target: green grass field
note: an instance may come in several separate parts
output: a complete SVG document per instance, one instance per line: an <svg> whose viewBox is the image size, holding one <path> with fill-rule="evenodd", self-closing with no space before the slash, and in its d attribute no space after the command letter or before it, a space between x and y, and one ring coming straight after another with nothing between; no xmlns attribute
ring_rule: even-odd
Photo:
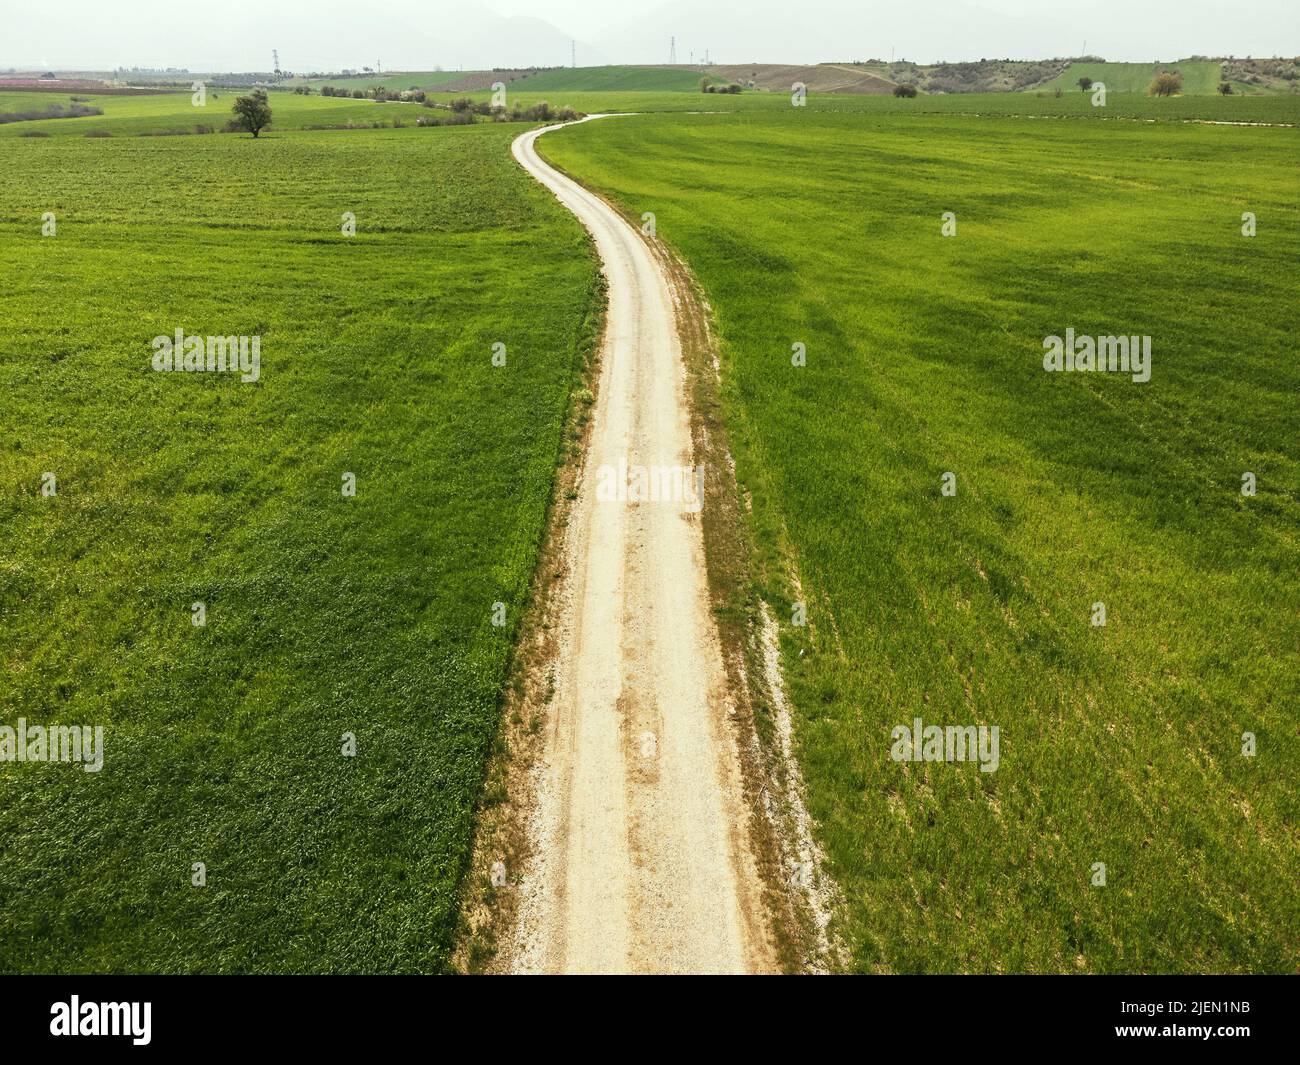
<svg viewBox="0 0 1300 1065"><path fill-rule="evenodd" d="M904 101L887 95L851 94L810 94L804 114L829 112L870 116L943 114L1172 121L1195 120L1300 124L1300 96L1255 96L1248 99L1195 96L1155 99L1143 93L1109 93L1106 108L1093 108L1089 96L1076 90L1057 97L1050 93L935 94ZM201 126L219 130L226 124L237 92L218 89L215 98L210 90L205 108L193 107L189 93L142 96L85 95L87 103L104 111L100 116L16 122L0 125L0 137L23 137L33 133L55 137L83 137L88 133L124 137L169 133L195 133ZM557 107L570 106L584 113L709 111L772 114L793 111L787 94L747 92L736 96L682 91L639 91L595 92L576 89L522 90L534 81L530 77L507 86L507 102L531 105L544 100ZM411 126L430 112L417 104L296 95L290 92L273 92L270 97L274 118L269 135L313 127L402 123ZM0 91L0 111L21 111L71 101L59 94ZM430 94L443 103L464 95L487 101L492 93Z"/></svg>
<svg viewBox="0 0 1300 1065"><path fill-rule="evenodd" d="M558 68L531 75L510 87L531 93L578 92L691 92L699 94L702 73L677 67L631 66L602 66L578 68ZM707 76L710 83L723 84L725 80L714 76Z"/></svg>
<svg viewBox="0 0 1300 1065"><path fill-rule="evenodd" d="M52 136L83 136L92 131L123 137L165 133L195 133L201 126L220 131L231 117L231 106L243 90L208 89L204 107L193 106L190 93L127 96L83 94L87 105L100 108L104 114L73 119L53 119L0 124L0 137L20 137L35 131ZM420 116L429 114L419 104L298 95L291 92L273 92L270 96L274 132L306 129L313 126L383 123L390 126L395 119L413 127ZM13 93L0 90L0 111L22 111L58 102L69 107L69 97L48 93Z"/></svg>
<svg viewBox="0 0 1300 1065"><path fill-rule="evenodd" d="M0 146L0 267L7 291L0 315L0 549L0 721L104 725L106 762L98 775L72 765L0 764L0 971L439 971L456 925L457 895L516 624L532 576L571 389L593 325L596 269L581 227L511 161L514 125L470 128L167 138L5 140ZM152 372L151 337L187 333L261 336L260 379ZM191 886L194 862L206 863L207 887ZM340 234L342 212L356 214L356 236ZM56 214L57 236L41 236L43 213ZM120 100L125 111L159 106L148 98ZM206 603L206 626L191 624L193 602ZM493 603L507 603L506 626L492 625ZM507 366L490 364L494 343L506 344ZM343 474L356 474L356 498L342 496ZM39 492L46 471L58 477L53 498ZM356 734L356 757L342 756L345 731Z"/></svg>
<svg viewBox="0 0 1300 1065"><path fill-rule="evenodd" d="M1160 72L1177 70L1182 78L1182 92L1187 95L1210 95L1216 93L1220 78L1220 63L1212 60L1184 60L1150 64L1117 62L1093 62L1073 63L1058 77L1037 87L1034 91L1053 90L1057 87L1078 92L1078 78L1085 76L1105 84L1109 92L1134 93L1147 93L1152 82Z"/></svg>
<svg viewBox="0 0 1300 1065"><path fill-rule="evenodd" d="M913 99L899 99L887 94L809 94L802 114L827 113L870 116L918 115L1021 116L1032 118L1093 119L1101 118L1143 121L1208 121L1300 124L1300 96L1256 96L1249 99L1225 99L1216 95L1155 98L1143 93L1109 93L1105 108L1092 107L1089 96L1075 89L1058 98L1052 93L971 93L923 95ZM745 114L780 114L794 111L787 93L747 92L738 95L679 92L594 92L572 91L534 92L527 89L530 79L507 86L507 101L530 105L542 100L589 114L605 112L735 112ZM432 94L432 99L445 100L461 95L487 100L490 92L462 94Z"/></svg>
<svg viewBox="0 0 1300 1065"><path fill-rule="evenodd" d="M390 74L361 75L352 77L298 78L287 79L283 84L290 87L305 85L315 89L328 85L338 88L355 89L367 89L378 86L391 90L402 90L414 88L430 90L459 81L474 72L460 71L413 71Z"/></svg>
<svg viewBox="0 0 1300 1065"><path fill-rule="evenodd" d="M654 211L659 237L684 256L707 292L721 339L724 410L760 560L757 586L788 622L795 599L808 602L808 628L783 625L784 660L811 809L847 906L839 928L858 971L1293 972L1300 966L1295 709L1300 692L1300 468L1295 263L1300 260L1300 131L1082 119L1190 112L1190 101L1116 100L1106 113L1068 103L1068 123L995 117L985 99L945 98L941 105L980 114L900 113L900 101L861 99L859 113L781 109L725 115L650 115L584 124L546 137L543 153L639 216ZM1152 379L1043 372L1043 339L1071 327L1081 334L1133 333L1153 337ZM891 760L891 730L920 716L926 724L999 726L1001 768ZM1292 101L1202 99L1194 113L1232 120L1294 114ZM1257 213L1258 236L1241 235L1242 211ZM942 212L956 212L957 236L941 236ZM1257 475L1258 495L1241 496L1243 471ZM806 344L807 366L791 366L793 343ZM1257 756L1242 757L1243 732L1256 735ZM1093 603L1105 602L1107 625L1092 626ZM955 472L956 496L941 495L941 477ZM1096 862L1106 864L1106 886L1093 886Z"/></svg>

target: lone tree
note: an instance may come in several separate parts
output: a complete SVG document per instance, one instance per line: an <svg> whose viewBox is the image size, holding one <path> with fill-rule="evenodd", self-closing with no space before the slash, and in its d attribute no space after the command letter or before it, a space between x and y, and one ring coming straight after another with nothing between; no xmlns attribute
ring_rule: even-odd
<svg viewBox="0 0 1300 1065"><path fill-rule="evenodd" d="M913 98L917 96L917 89L914 85L906 83L900 83L893 88L893 96L901 98Z"/></svg>
<svg viewBox="0 0 1300 1065"><path fill-rule="evenodd" d="M1233 90L1231 83L1223 80L1218 87L1218 92L1223 95L1228 95L1232 94Z"/></svg>
<svg viewBox="0 0 1300 1065"><path fill-rule="evenodd" d="M1150 85L1149 94L1159 96L1171 96L1181 92L1181 78L1179 72L1161 72Z"/></svg>
<svg viewBox="0 0 1300 1065"><path fill-rule="evenodd" d="M1093 79L1086 75L1080 77L1077 82L1082 92L1086 92L1090 90L1093 84Z"/></svg>
<svg viewBox="0 0 1300 1065"><path fill-rule="evenodd" d="M233 121L234 128L248 130L256 139L261 130L271 123L272 113L265 90L259 88L252 91L249 95L237 97L233 105L232 110L235 117Z"/></svg>

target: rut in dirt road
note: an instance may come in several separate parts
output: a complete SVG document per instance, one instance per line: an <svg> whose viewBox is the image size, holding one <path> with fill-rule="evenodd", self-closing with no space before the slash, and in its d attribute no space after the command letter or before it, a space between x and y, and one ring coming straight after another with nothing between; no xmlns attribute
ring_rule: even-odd
<svg viewBox="0 0 1300 1065"><path fill-rule="evenodd" d="M533 857L522 881L512 966L516 972L770 972L776 966L754 858L720 643L710 609L683 367L671 282L640 234L609 205L542 161L534 146L544 129L522 134L513 144L515 158L592 232L608 282L609 307L591 441L565 544L568 582L554 667L556 690L547 714L535 805L528 824ZM608 485L636 470L677 471L673 499L635 502L608 498Z"/></svg>

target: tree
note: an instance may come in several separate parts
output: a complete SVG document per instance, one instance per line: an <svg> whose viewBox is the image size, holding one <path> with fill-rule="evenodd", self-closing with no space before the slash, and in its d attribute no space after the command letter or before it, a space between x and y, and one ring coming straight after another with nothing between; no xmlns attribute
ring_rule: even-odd
<svg viewBox="0 0 1300 1065"><path fill-rule="evenodd" d="M1233 91L1231 83L1226 81L1224 81L1219 84L1218 89L1219 93L1223 95L1230 95Z"/></svg>
<svg viewBox="0 0 1300 1065"><path fill-rule="evenodd" d="M917 96L917 90L915 86L907 83L903 83L895 86L893 90L893 96L903 98L913 98Z"/></svg>
<svg viewBox="0 0 1300 1065"><path fill-rule="evenodd" d="M1093 79L1086 75L1079 78L1077 82L1081 90L1085 93L1090 90L1093 84Z"/></svg>
<svg viewBox="0 0 1300 1065"><path fill-rule="evenodd" d="M257 138L261 130L271 123L272 113L265 90L259 88L252 91L249 95L237 97L231 110L235 116L234 123L236 127L251 132L254 138Z"/></svg>
<svg viewBox="0 0 1300 1065"><path fill-rule="evenodd" d="M1181 91L1181 78L1178 72L1162 72L1155 78L1149 89L1149 94L1159 96L1171 96Z"/></svg>

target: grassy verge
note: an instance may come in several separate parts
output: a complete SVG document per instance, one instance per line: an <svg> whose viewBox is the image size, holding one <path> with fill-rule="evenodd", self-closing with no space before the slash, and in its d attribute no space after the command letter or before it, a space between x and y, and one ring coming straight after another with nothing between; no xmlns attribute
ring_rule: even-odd
<svg viewBox="0 0 1300 1065"><path fill-rule="evenodd" d="M721 336L726 418L761 555L759 587L778 607L810 805L847 904L842 931L861 971L1293 971L1298 963L1296 739L1292 709L1300 689L1300 587L1293 562L1300 535L1296 335L1290 264L1299 254L1295 130L786 111L772 114L653 116L582 125L547 137L545 154L639 215L654 211L659 235L686 258L711 299ZM1042 340L1069 327L1082 334L1138 333L1153 336L1153 379L1044 373ZM892 760L892 730L920 715L926 724L999 726L1001 766ZM941 237L941 212L956 212L958 236ZM1241 213L1259 217L1259 235L1241 236ZM807 603L808 626L790 625L796 600ZM1240 495L1243 471L1258 477L1257 496ZM791 366L793 343L806 344L807 366ZM957 495L941 495L942 474L956 473ZM1106 603L1107 625L1091 625L1093 603ZM1243 732L1254 733L1258 754L1242 757Z"/></svg>

